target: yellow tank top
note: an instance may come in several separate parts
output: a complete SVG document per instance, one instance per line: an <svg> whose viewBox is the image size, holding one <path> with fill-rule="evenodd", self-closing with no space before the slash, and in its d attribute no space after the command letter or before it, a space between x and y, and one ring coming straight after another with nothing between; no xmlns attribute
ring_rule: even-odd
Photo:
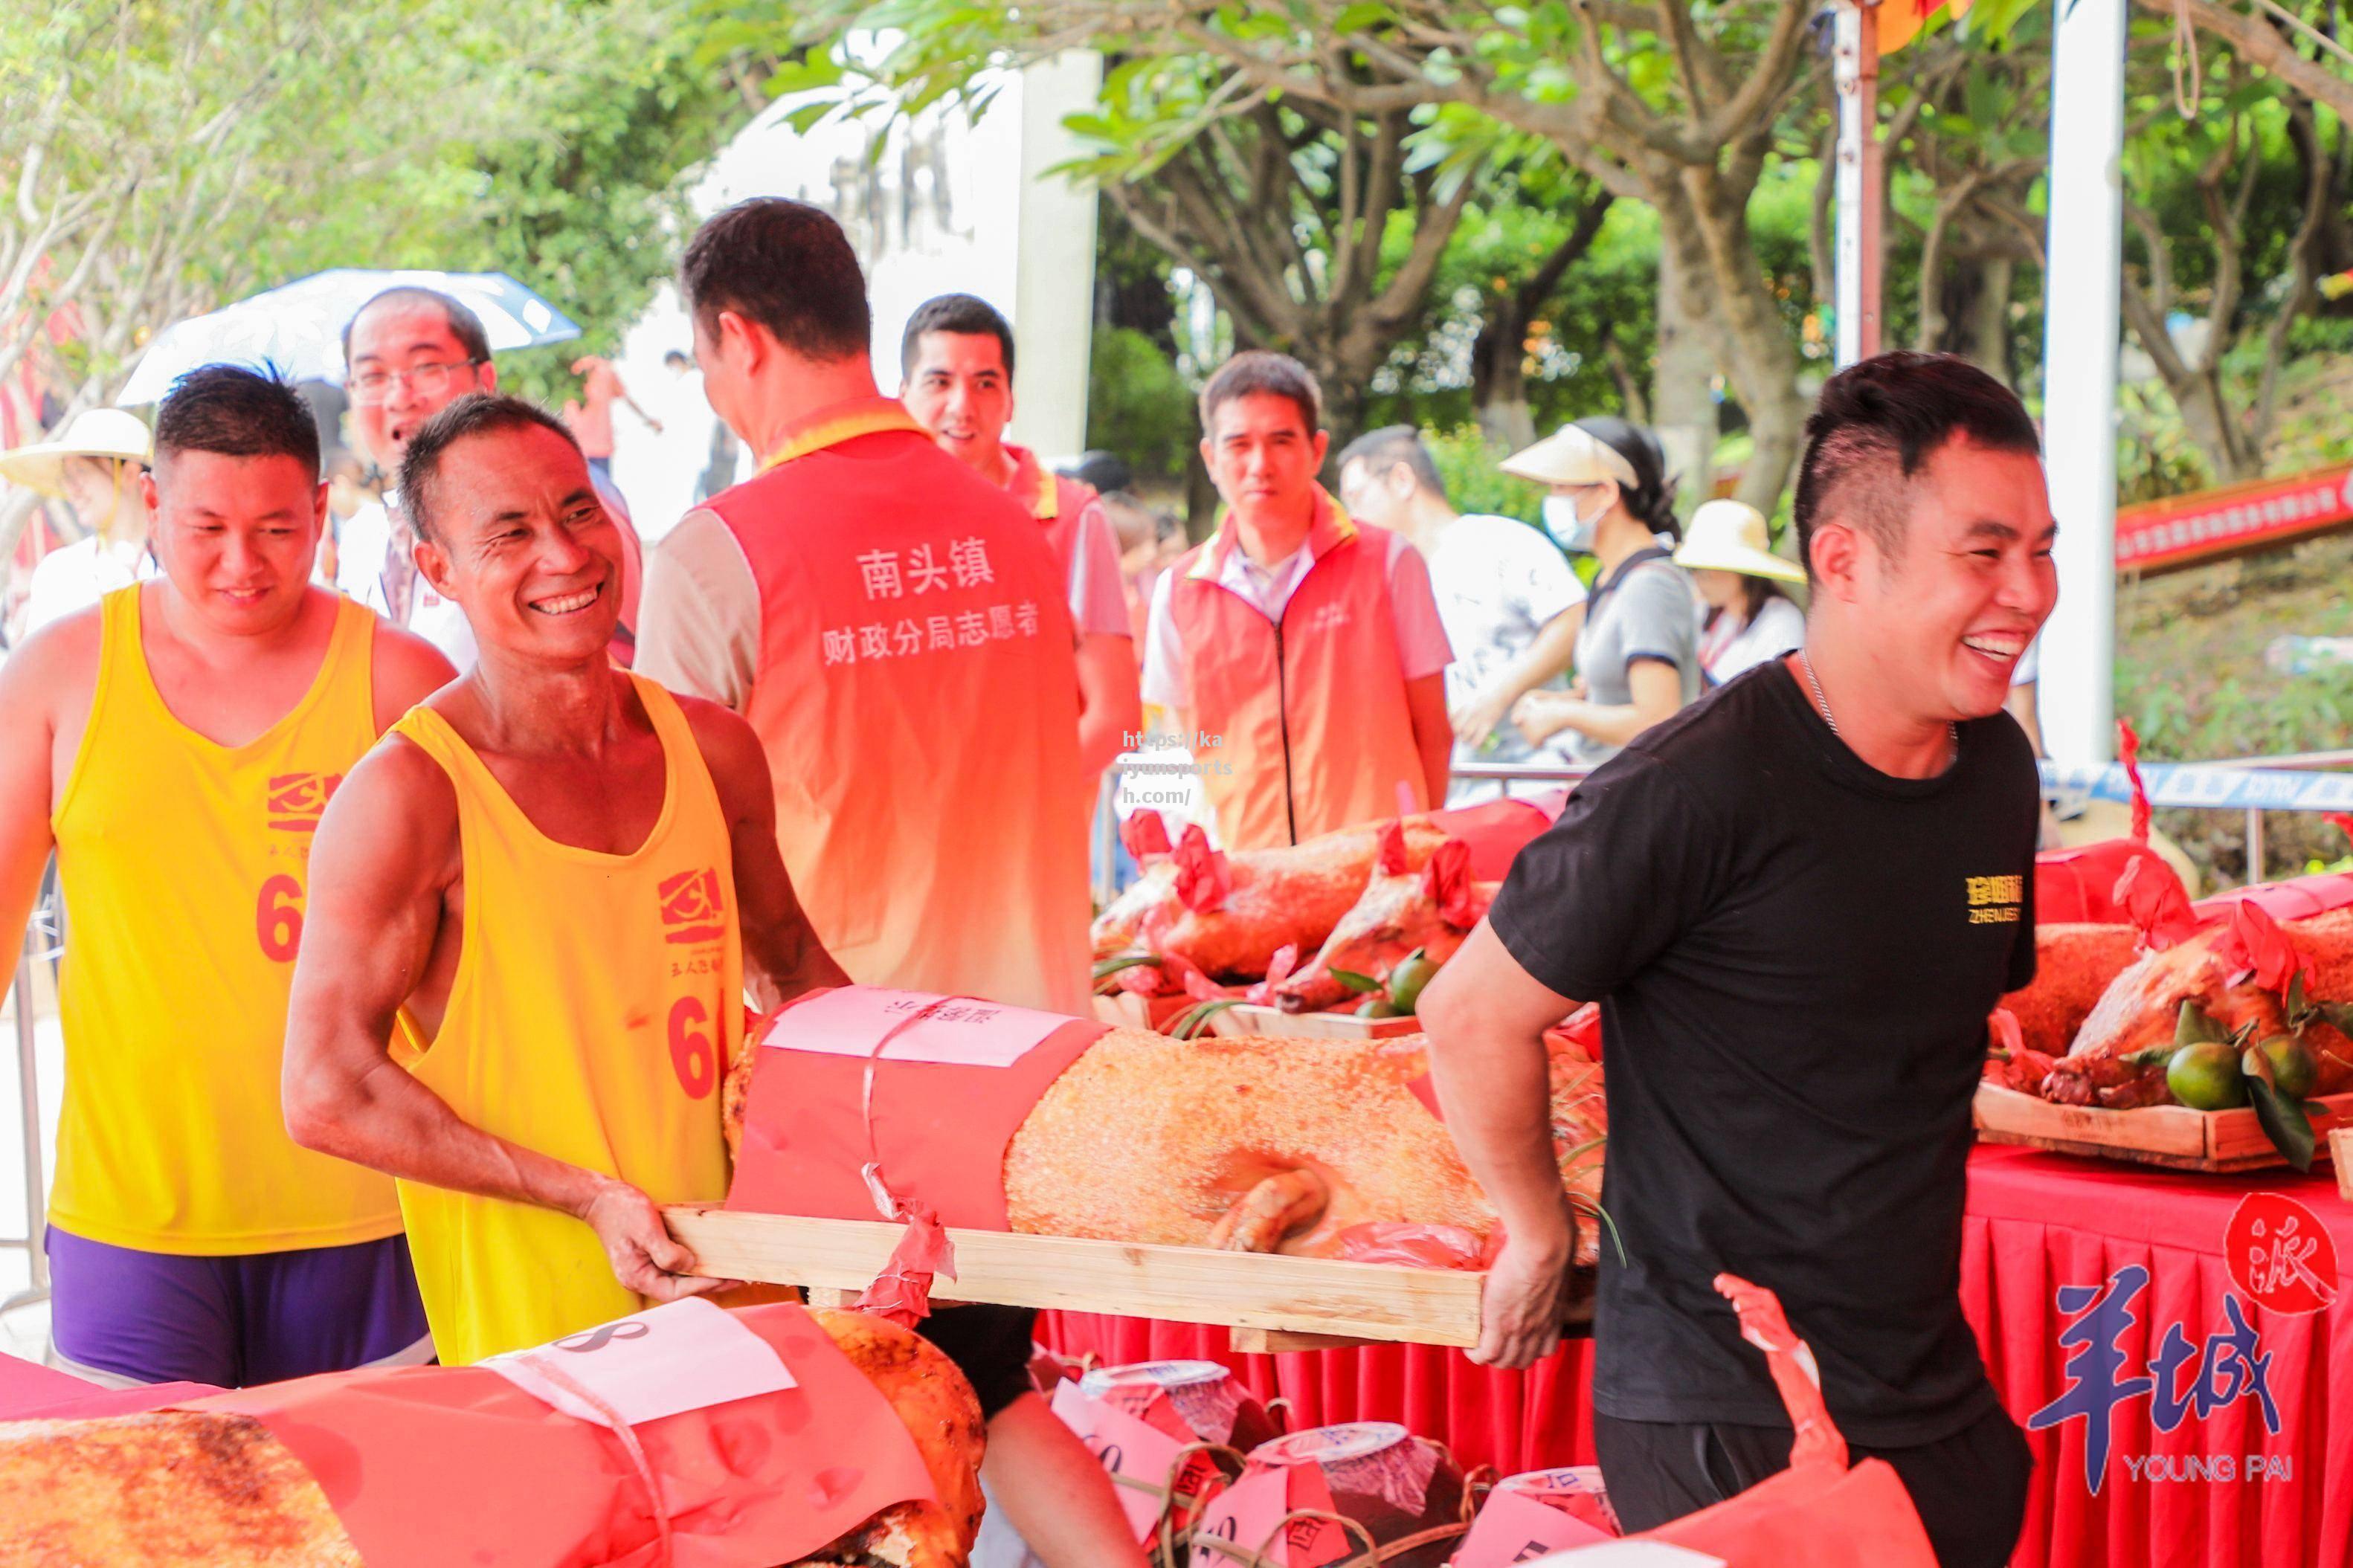
<svg viewBox="0 0 2353 1568"><path fill-rule="evenodd" d="M115 1246L180 1255L221 1256L319 1247L381 1239L402 1228L392 1183L374 1171L299 1148L284 1131L279 1085L290 979L302 921L308 851L327 795L375 741L372 700L373 613L343 600L322 666L306 696L265 733L241 747L225 747L187 728L168 710L150 674L142 642L140 588L129 586L104 598L100 666L88 727L53 818L69 936L59 989L67 1068L51 1221L67 1232Z"/></svg>
<svg viewBox="0 0 2353 1568"><path fill-rule="evenodd" d="M408 1068L468 1122L526 1148L629 1181L662 1204L723 1199L728 1177L717 1087L743 1030L741 955L727 821L689 725L670 693L645 678L632 678L666 753L665 803L649 837L634 854L613 855L561 845L540 833L475 753L435 711L417 707L394 727L439 763L457 791L462 850L462 946L443 1022L430 1042L405 1014L401 1030L419 1054ZM648 1303L619 1285L594 1233L582 1222L554 1211L402 1181L399 1194L427 1313L441 1361L451 1365L538 1343L640 1310Z"/></svg>

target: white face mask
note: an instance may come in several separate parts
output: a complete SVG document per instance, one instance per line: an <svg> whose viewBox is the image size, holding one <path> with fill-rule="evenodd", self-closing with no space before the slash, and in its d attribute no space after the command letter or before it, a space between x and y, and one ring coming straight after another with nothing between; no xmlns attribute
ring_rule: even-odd
<svg viewBox="0 0 2353 1568"><path fill-rule="evenodd" d="M1589 519L1581 515L1571 494L1554 493L1546 496L1542 502L1542 518L1548 531L1563 548L1574 553L1593 553L1598 525L1608 510L1609 498L1605 493Z"/></svg>

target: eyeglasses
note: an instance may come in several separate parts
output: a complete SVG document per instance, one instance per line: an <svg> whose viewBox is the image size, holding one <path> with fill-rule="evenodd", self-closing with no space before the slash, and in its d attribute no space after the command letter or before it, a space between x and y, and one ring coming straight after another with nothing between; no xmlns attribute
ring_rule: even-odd
<svg viewBox="0 0 2353 1568"><path fill-rule="evenodd" d="M461 370L468 370L483 362L470 359L454 362L414 365L399 371L369 371L348 377L346 385L355 403L364 405L380 405L389 396L396 382L404 382L413 393L427 398L437 396L448 390L453 376Z"/></svg>

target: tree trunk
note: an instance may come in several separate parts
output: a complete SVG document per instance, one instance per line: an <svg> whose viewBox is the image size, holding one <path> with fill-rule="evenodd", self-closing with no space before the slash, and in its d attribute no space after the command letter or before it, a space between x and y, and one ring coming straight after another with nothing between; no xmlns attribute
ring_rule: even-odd
<svg viewBox="0 0 2353 1568"><path fill-rule="evenodd" d="M1535 426L1525 382L1525 323L1515 291L1490 291L1487 310L1472 349L1472 390L1476 421L1488 439L1517 450L1535 442Z"/></svg>
<svg viewBox="0 0 2353 1568"><path fill-rule="evenodd" d="M1797 357L1751 242L1746 209L1755 181L1728 179L1711 167L1685 166L1679 170L1677 223L1684 213L1700 238L1708 268L1694 281L1712 292L1714 328L1723 363L1748 419L1755 445L1737 488L1737 497L1771 516L1798 458L1810 402L1797 386ZM1662 209L1662 232L1671 220Z"/></svg>
<svg viewBox="0 0 2353 1568"><path fill-rule="evenodd" d="M2010 310L2015 262L2006 255L1974 258L1969 267L1978 277L1970 310L1964 321L1965 336L1957 350L2006 384L2015 384Z"/></svg>
<svg viewBox="0 0 2353 1568"><path fill-rule="evenodd" d="M1712 384L1716 363L1713 325L1708 312L1704 250L1688 222L1671 223L1662 209L1657 311L1658 351L1648 414L1678 483L1678 508L1684 515L1713 490L1712 458L1718 436L1718 411Z"/></svg>

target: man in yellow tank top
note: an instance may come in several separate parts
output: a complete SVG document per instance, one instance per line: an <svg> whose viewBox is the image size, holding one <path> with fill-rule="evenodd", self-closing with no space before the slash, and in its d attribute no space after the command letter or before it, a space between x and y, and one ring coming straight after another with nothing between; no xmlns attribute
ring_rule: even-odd
<svg viewBox="0 0 2353 1568"><path fill-rule="evenodd" d="M391 1184L376 1173L301 1149L286 1135L277 1092L289 988L304 922L308 850L325 799L396 716L454 674L430 646L308 580L327 504L313 416L290 385L219 364L191 373L160 405L154 474L142 481L162 575L43 629L0 670L0 941L21 937L50 850L57 852L69 936L59 989L67 1068L48 1248L56 1352L71 1368L107 1382L247 1384L431 1355Z"/></svg>
<svg viewBox="0 0 2353 1568"><path fill-rule="evenodd" d="M675 697L607 662L621 585L621 541L573 437L551 415L516 399L478 395L453 405L413 436L399 476L426 578L465 612L480 653L474 669L417 708L352 773L321 826L304 950L295 978L283 1087L289 1129L299 1142L396 1176L419 1281L442 1360L460 1363L545 1341L713 1286L661 1225L659 1205L723 1198L727 1177L718 1087L742 1034L744 987L765 1006L847 978L818 941L794 894L778 850L765 759L748 724L715 703Z"/></svg>

